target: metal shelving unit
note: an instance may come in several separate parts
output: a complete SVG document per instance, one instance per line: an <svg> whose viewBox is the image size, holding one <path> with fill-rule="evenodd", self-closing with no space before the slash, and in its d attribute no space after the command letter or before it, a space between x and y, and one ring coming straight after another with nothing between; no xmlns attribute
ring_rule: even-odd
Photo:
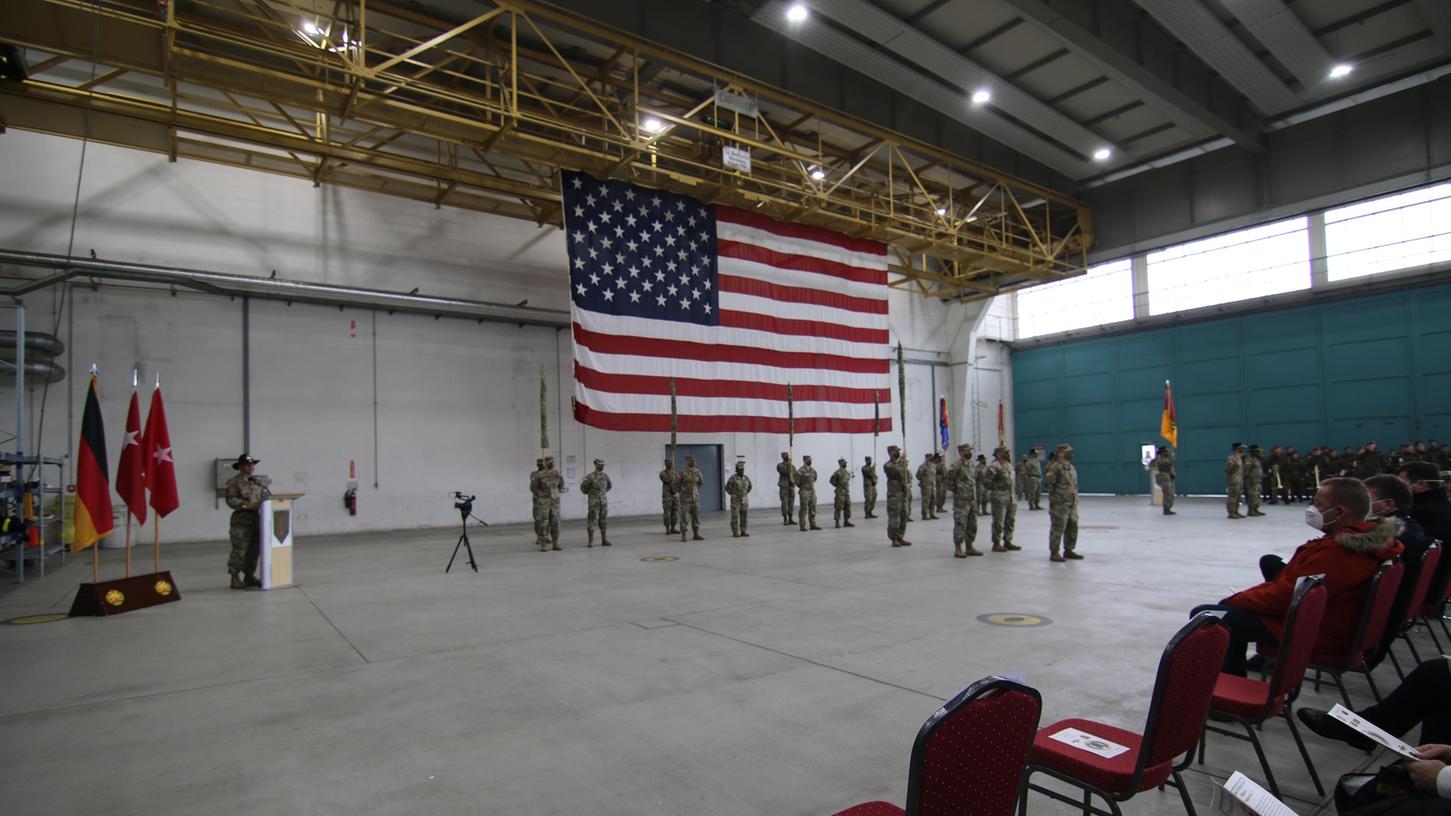
<svg viewBox="0 0 1451 816"><path fill-rule="evenodd" d="M26 310L22 304L0 304L0 309L10 309L14 315L15 343L15 361L0 360L0 375L8 370L14 373L14 425L13 434L0 429L0 445L11 443L13 451L0 451L0 463L10 463L13 478L9 485L0 489L0 502L6 518L23 513L24 496L28 493L34 496L35 527L39 532L39 546L29 547L27 532L0 532L0 572L12 574L17 582L24 582L28 562L38 562L40 575L44 577L47 557L59 554L64 564L65 552L63 519L64 459L40 456L28 456L24 453L26 389ZM50 496L57 496L55 516L47 518L45 503ZM46 542L46 531L53 525L59 527L55 543ZM47 474L54 468L54 482ZM33 481L36 487L25 487Z"/></svg>

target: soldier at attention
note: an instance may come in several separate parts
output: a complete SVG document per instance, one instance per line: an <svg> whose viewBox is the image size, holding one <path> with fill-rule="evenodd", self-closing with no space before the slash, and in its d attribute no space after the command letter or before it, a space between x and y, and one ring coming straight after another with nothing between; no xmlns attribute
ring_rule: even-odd
<svg viewBox="0 0 1451 816"><path fill-rule="evenodd" d="M922 494L921 519L925 520L938 518L935 511L936 505L936 467L931 453L925 455L924 462L916 471L916 477Z"/></svg>
<svg viewBox="0 0 1451 816"><path fill-rule="evenodd" d="M959 458L949 472L947 484L953 495L953 531L954 555L959 559L984 554L973 546L977 532L976 497L977 486L974 474L971 444L963 443L958 446Z"/></svg>
<svg viewBox="0 0 1451 816"><path fill-rule="evenodd" d="M677 482L680 498L679 528L682 542L687 540L686 531L687 520L690 524L693 540L704 540L699 531L700 526L699 515L699 492L703 482L703 476L696 466L696 462L694 456L687 456L685 468L680 472Z"/></svg>
<svg viewBox="0 0 1451 816"><path fill-rule="evenodd" d="M869 519L878 517L873 512L876 504L878 476L872 457L865 457L865 462L861 469L863 481L864 503L864 517Z"/></svg>
<svg viewBox="0 0 1451 816"><path fill-rule="evenodd" d="M994 452L994 459L985 472L993 516L992 529L992 552L1003 552L1021 550L1011 542L1015 526L1016 503L1013 497L1013 485L1011 457L1007 448L999 447Z"/></svg>
<svg viewBox="0 0 1451 816"><path fill-rule="evenodd" d="M1078 528L1078 480L1076 470L1072 464L1073 448L1066 443L1057 446L1053 463L1044 476L1049 495L1050 531L1050 561L1083 560L1082 554L1075 553ZM1064 551L1060 555L1060 543Z"/></svg>
<svg viewBox="0 0 1451 816"><path fill-rule="evenodd" d="M597 526L600 533L602 546L607 547L612 546L607 538L607 523L608 509L607 494L612 488L612 483L605 471L605 461L596 458L593 462L595 469L580 482L580 491L587 496L588 510L587 520L588 548L593 546L594 534Z"/></svg>
<svg viewBox="0 0 1451 816"><path fill-rule="evenodd" d="M679 510L679 495L677 483L677 475L674 469L674 463L672 459L664 459L664 467L659 474L662 492L661 497L662 504L663 522L666 529L666 534L673 534L677 532L676 526Z"/></svg>
<svg viewBox="0 0 1451 816"><path fill-rule="evenodd" d="M735 465L735 472L726 482L725 491L729 497L730 523L733 537L749 537L747 526L748 497L752 489L751 481L745 472L746 463L742 460L738 460Z"/></svg>
<svg viewBox="0 0 1451 816"><path fill-rule="evenodd" d="M908 464L902 460L900 450L896 445L888 447L889 461L883 466L887 482L887 506L888 514L887 533L892 546L897 547L910 546L911 542L904 539L906 527L906 516L910 512L907 502L907 496L911 478Z"/></svg>
<svg viewBox="0 0 1451 816"><path fill-rule="evenodd" d="M801 467L796 470L795 477L796 485L799 491L799 510L798 515L799 527L801 531L822 529L816 524L816 515L817 505L815 487L818 476L812 465L812 458L808 455L804 455Z"/></svg>
<svg viewBox="0 0 1451 816"><path fill-rule="evenodd" d="M778 487L780 498L780 507L784 525L794 524L794 506L795 500L794 491L796 470L791 460L791 453L782 451L781 461L776 467L778 474Z"/></svg>
<svg viewBox="0 0 1451 816"><path fill-rule="evenodd" d="M850 493L850 481L853 475L847 465L846 458L839 458L839 468L830 477L829 482L834 489L834 521L837 528L843 527L843 520L846 527L855 527L850 521L851 498Z"/></svg>

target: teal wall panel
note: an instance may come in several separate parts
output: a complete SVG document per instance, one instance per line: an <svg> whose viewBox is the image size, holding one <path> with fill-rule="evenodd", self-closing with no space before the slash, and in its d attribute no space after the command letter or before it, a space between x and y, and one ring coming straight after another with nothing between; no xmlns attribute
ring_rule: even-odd
<svg viewBox="0 0 1451 816"><path fill-rule="evenodd" d="M1375 439L1384 448L1413 438L1451 440L1451 284L1405 290L1017 351L1013 355L1016 450L1072 442L1083 492L1144 493L1148 482L1138 461L1140 443L1161 442L1157 434L1164 379L1173 380L1180 430L1179 470L1181 487L1191 493L1223 492L1223 464L1231 442L1293 445L1303 451L1322 443L1341 447Z"/></svg>

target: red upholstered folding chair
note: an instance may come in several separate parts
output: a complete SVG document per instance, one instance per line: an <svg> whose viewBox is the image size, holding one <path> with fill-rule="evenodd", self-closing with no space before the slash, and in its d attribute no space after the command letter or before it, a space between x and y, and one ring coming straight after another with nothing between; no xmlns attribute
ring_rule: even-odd
<svg viewBox="0 0 1451 816"><path fill-rule="evenodd" d="M1255 729L1274 716L1284 717L1319 794L1324 795L1323 787L1291 715L1291 706L1303 681L1323 616L1328 596L1323 580L1318 578L1303 578L1296 589L1289 608L1276 662L1268 682L1222 673L1218 677L1210 704L1210 718L1237 723L1244 728L1244 734L1224 729L1208 722L1203 730L1251 742L1255 750L1272 792L1278 797L1280 791ZM1201 735L1199 749L1199 763L1203 765L1206 739Z"/></svg>
<svg viewBox="0 0 1451 816"><path fill-rule="evenodd" d="M1419 665L1422 661L1409 634L1411 627L1421 616L1430 599L1432 585L1442 554L1441 547L1431 546L1422 555L1420 571L1407 608L1406 616L1397 639L1402 640L1407 644L1413 659L1412 666ZM1388 655L1401 678L1405 676L1392 651L1388 650ZM1439 641L1436 648L1440 651Z"/></svg>
<svg viewBox="0 0 1451 816"><path fill-rule="evenodd" d="M1312 651L1309 668L1316 672L1315 690L1320 691L1320 673L1331 674L1347 708L1355 709L1342 680L1342 674L1355 672L1363 674L1366 678L1375 700L1379 702L1381 697L1366 659L1374 653L1385 631L1391 607L1404 573L1404 566L1397 560L1382 564L1367 585L1361 616L1350 648L1343 653ZM1270 658L1275 658L1279 651L1274 644L1257 644L1257 653Z"/></svg>
<svg viewBox="0 0 1451 816"><path fill-rule="evenodd" d="M1445 653L1441 643L1434 632L1431 621L1437 621L1451 643L1451 629L1447 628L1444 616L1445 605L1451 600L1451 569L1437 569L1441 573L1433 583L1428 592L1426 602L1415 618L1425 624L1432 638L1438 652ZM1446 559L1444 544L1438 539L1432 544L1442 550L1442 560Z"/></svg>
<svg viewBox="0 0 1451 816"><path fill-rule="evenodd" d="M1041 698L1038 690L1000 677L988 677L971 684L936 712L922 725L914 744L910 762L906 809L881 801L859 804L839 813L835 816L960 816L1011 816L1019 789L1019 784L1041 713Z"/></svg>
<svg viewBox="0 0 1451 816"><path fill-rule="evenodd" d="M1084 813L1121 816L1120 803L1147 789L1172 783L1178 790L1186 810L1192 816L1196 812L1179 773L1191 763L1230 637L1213 612L1202 612L1174 635L1162 654L1143 735L1094 721L1079 719L1063 720L1037 731L1018 803L1020 816L1026 812L1028 790L1035 791L1067 804L1081 805ZM1052 736L1071 728L1129 749L1110 758L1088 749L1054 740ZM1031 784L1034 773L1043 773L1084 790L1081 802L1056 791ZM1104 800L1110 808L1109 812L1091 806L1094 793Z"/></svg>

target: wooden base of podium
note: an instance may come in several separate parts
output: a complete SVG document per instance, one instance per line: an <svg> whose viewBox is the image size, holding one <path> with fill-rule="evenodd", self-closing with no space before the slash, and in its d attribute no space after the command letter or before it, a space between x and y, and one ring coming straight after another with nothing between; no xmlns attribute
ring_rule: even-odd
<svg viewBox="0 0 1451 816"><path fill-rule="evenodd" d="M181 596L169 571L153 573L93 583L81 583L69 612L69 616L110 616L180 600Z"/></svg>

